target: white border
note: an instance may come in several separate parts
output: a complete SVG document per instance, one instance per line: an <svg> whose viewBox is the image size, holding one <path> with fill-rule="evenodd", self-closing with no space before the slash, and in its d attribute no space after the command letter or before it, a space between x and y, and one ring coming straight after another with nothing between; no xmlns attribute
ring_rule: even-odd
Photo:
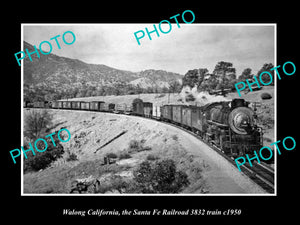
<svg viewBox="0 0 300 225"><path fill-rule="evenodd" d="M275 152L274 163L274 170L275 174L274 185L274 193L258 194L249 193L243 194L238 193L238 194L231 193L227 194L187 194L183 193L179 194L64 194L44 194L46 193L39 194L23 193L24 189L23 184L24 184L23 171L23 157L21 157L21 196L98 196L102 197L111 196L277 196L277 151L273 151ZM274 66L277 66L277 23L228 23L224 24L214 23L193 23L193 25L208 26L274 26ZM106 25L111 26L119 23L106 24L106 23L101 24L85 23L75 24L71 23L67 24L55 23L21 23L21 50L25 49L23 45L24 29L24 25L31 26L33 25L38 26L65 26L72 25L70 26L83 25ZM23 109L23 101L24 63L21 63L21 144L23 145ZM274 91L274 118L275 122L274 127L274 141L277 141L277 76L275 80Z"/></svg>

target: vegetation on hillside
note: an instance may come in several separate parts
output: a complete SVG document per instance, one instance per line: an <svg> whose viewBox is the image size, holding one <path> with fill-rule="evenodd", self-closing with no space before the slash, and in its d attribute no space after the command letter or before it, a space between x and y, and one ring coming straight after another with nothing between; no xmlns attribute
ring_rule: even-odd
<svg viewBox="0 0 300 225"><path fill-rule="evenodd" d="M183 78L182 82L183 86L188 86L191 88L197 87L197 91L208 91L224 89L230 89L235 92L235 86L234 86L237 82L246 81L246 79L251 81L254 75L251 68L245 68L239 76L237 77L236 73L236 69L234 68L232 63L228 62L220 61L216 65L212 73L209 73L208 68L201 68L188 71ZM274 71L269 70L274 67L272 63L265 63L257 73L256 76L258 77L264 71L269 71L274 77ZM270 77L265 74L261 76L264 83L268 83L270 81ZM274 78L273 81L270 85L274 85Z"/></svg>
<svg viewBox="0 0 300 225"><path fill-rule="evenodd" d="M241 74L237 75L233 63L229 62L221 61L217 63L213 71L209 72L207 68L201 68L189 70L183 77L178 74L160 70L147 70L136 73L114 69L104 65L92 65L76 60L68 59L50 54L46 61L40 61L44 64L56 62L55 66L51 67L47 74L41 72L40 64L36 64L31 62L25 64L24 93L24 101L46 101L96 96L119 95L132 95L146 93L179 93L185 85L191 88L197 87L198 91L209 91L224 89L228 89L235 91L235 84L238 82L253 79L254 75L251 68L245 68ZM269 70L274 67L272 63L265 63L255 76L259 76L261 72L268 71L274 75L274 71ZM264 74L261 79L267 84L270 79L268 75ZM144 78L143 81L147 83L132 82ZM271 84L274 85L274 78Z"/></svg>
<svg viewBox="0 0 300 225"><path fill-rule="evenodd" d="M136 171L134 171L134 180L137 193L176 193L180 192L183 188L188 186L189 182L187 174L181 171L177 171L177 169L174 161L170 159L160 161L152 162L148 160L141 163Z"/></svg>
<svg viewBox="0 0 300 225"><path fill-rule="evenodd" d="M35 153L34 155L32 151L26 152L26 158L24 154L24 167L23 169L25 173L31 171L37 171L41 169L44 169L57 159L61 157L64 152L63 146L61 144L56 134L52 136L56 146L53 145L51 138L45 138L45 136L50 135L49 131L52 125L52 117L47 110L37 111L33 110L25 114L24 123L24 137L25 143L23 144L24 150L28 150L32 147ZM47 145L43 141L37 141L35 147L35 141L40 138L41 138L47 141ZM36 148L42 151L42 152L37 151ZM44 151L42 150L47 149Z"/></svg>

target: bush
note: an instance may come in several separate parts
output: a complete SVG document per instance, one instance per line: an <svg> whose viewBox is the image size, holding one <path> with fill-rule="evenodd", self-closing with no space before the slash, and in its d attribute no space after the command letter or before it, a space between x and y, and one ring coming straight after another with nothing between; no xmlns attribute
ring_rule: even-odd
<svg viewBox="0 0 300 225"><path fill-rule="evenodd" d="M66 161L74 161L78 160L78 158L76 154L74 153L70 153L72 154L69 154L68 159L67 157Z"/></svg>
<svg viewBox="0 0 300 225"><path fill-rule="evenodd" d="M153 161L159 159L159 157L155 155L151 154L150 153L147 157L147 160Z"/></svg>
<svg viewBox="0 0 300 225"><path fill-rule="evenodd" d="M145 140L143 139L139 141L137 140L131 140L129 143L128 151L129 153L134 152L138 152L147 150L151 150L151 147L145 146L144 147Z"/></svg>
<svg viewBox="0 0 300 225"><path fill-rule="evenodd" d="M172 134L172 139L176 141L178 140L178 137L175 133L173 136Z"/></svg>
<svg viewBox="0 0 300 225"><path fill-rule="evenodd" d="M261 98L264 100L270 99L273 97L268 93L265 92L261 94Z"/></svg>
<svg viewBox="0 0 300 225"><path fill-rule="evenodd" d="M105 155L107 156L105 157L112 158L118 158L117 154L113 153L109 153Z"/></svg>
<svg viewBox="0 0 300 225"><path fill-rule="evenodd" d="M189 185L189 182L187 174L181 171L176 171L176 166L173 160L163 160L152 164L148 161L145 161L140 164L138 169L134 173L134 180L136 183L137 190L143 193L177 193L181 191L185 187Z"/></svg>
<svg viewBox="0 0 300 225"><path fill-rule="evenodd" d="M131 140L129 143L129 150L135 151L141 148L142 144L140 142L136 140Z"/></svg>
<svg viewBox="0 0 300 225"><path fill-rule="evenodd" d="M43 152L35 152L35 156L34 154L33 156L31 152L30 155L28 151L27 158L27 160L24 155L24 172L31 171L37 171L41 169L44 169L48 166L54 161L59 158L61 158L64 151L63 147L59 142L58 138L55 135L54 139L56 146L54 147L51 140L47 140L48 147L46 148L48 149ZM37 146L39 150L40 149L44 149L45 147L44 142L39 142ZM24 149L29 149L29 145L25 145Z"/></svg>
<svg viewBox="0 0 300 225"><path fill-rule="evenodd" d="M120 161L122 159L126 159L131 158L131 155L129 153L125 152L123 154L122 152L119 156Z"/></svg>

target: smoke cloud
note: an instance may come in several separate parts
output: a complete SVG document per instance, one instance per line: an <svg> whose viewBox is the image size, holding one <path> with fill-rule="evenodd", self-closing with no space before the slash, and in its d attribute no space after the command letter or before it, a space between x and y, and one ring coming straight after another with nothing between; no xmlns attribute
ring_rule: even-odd
<svg viewBox="0 0 300 225"><path fill-rule="evenodd" d="M189 104L195 104L199 106L202 106L209 103L223 101L230 101L230 99L224 98L226 97L220 96L211 95L206 91L204 91L198 92L197 87L190 88L189 86L184 86L180 94L181 97L184 103ZM191 96L194 96L194 101L190 101L188 100L193 99Z"/></svg>

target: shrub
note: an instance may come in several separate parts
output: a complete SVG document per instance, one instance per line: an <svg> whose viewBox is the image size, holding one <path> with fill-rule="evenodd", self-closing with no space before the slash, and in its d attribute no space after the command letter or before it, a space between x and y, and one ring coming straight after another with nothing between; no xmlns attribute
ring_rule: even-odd
<svg viewBox="0 0 300 225"><path fill-rule="evenodd" d="M33 153L27 154L27 158L28 159L24 158L24 172L31 171L37 171L41 169L45 169L48 166L54 161L59 158L61 158L64 151L63 147L59 142L58 138L55 135L54 139L56 146L54 147L51 140L47 140L48 147L46 148L48 149L43 152L35 152L35 156L31 154ZM39 142L37 147L39 148L37 149L44 149L45 147L44 142ZM28 145L23 148L25 149L29 149Z"/></svg>
<svg viewBox="0 0 300 225"><path fill-rule="evenodd" d="M147 146L144 146L145 140L143 139L139 141L137 140L131 140L129 143L128 151L129 153L134 152L138 152L147 150L151 150L151 147Z"/></svg>
<svg viewBox="0 0 300 225"><path fill-rule="evenodd" d="M175 133L173 136L172 134L172 139L176 141L178 140L178 137Z"/></svg>
<svg viewBox="0 0 300 225"><path fill-rule="evenodd" d="M159 159L159 157L155 155L151 154L150 153L147 157L147 160L153 161Z"/></svg>
<svg viewBox="0 0 300 225"><path fill-rule="evenodd" d="M273 97L268 93L265 92L261 94L261 98L264 100L270 99Z"/></svg>
<svg viewBox="0 0 300 225"><path fill-rule="evenodd" d="M117 154L113 153L109 153L105 155L107 156L105 157L112 158L118 158Z"/></svg>
<svg viewBox="0 0 300 225"><path fill-rule="evenodd" d="M129 153L125 152L123 154L122 152L119 156L120 161L122 159L126 159L131 158L131 155Z"/></svg>
<svg viewBox="0 0 300 225"><path fill-rule="evenodd" d="M164 160L151 164L148 160L141 163L136 171L134 171L134 181L136 182L137 190L143 193L177 193L181 191L185 187L189 185L189 182L187 174L181 171L177 171L176 166L173 160L168 159Z"/></svg>
<svg viewBox="0 0 300 225"><path fill-rule="evenodd" d="M141 149L141 145L142 146L140 142L136 140L131 140L129 143L129 150L135 151L139 149L140 147Z"/></svg>
<svg viewBox="0 0 300 225"><path fill-rule="evenodd" d="M76 154L74 153L70 153L72 154L69 154L68 159L67 157L66 161L74 161L78 160L78 158Z"/></svg>

